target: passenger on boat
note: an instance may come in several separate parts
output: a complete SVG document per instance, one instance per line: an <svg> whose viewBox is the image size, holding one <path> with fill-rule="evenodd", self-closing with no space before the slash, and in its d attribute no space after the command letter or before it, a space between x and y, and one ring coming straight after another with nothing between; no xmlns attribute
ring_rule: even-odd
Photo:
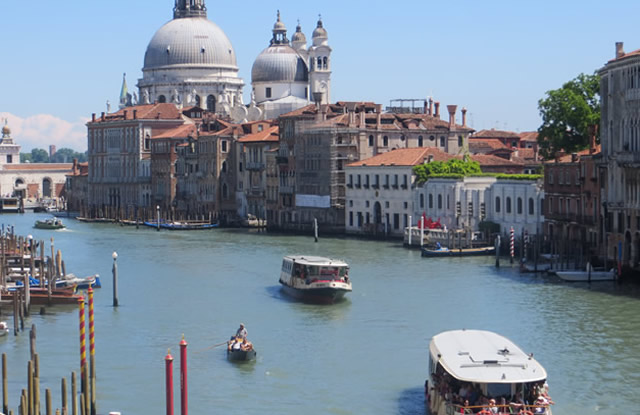
<svg viewBox="0 0 640 415"><path fill-rule="evenodd" d="M497 406L496 407L496 402L493 398L489 400L488 408L488 412L489 412L492 414L498 414L499 412L499 410Z"/></svg>
<svg viewBox="0 0 640 415"><path fill-rule="evenodd" d="M525 407L525 403L522 397L521 392L516 392L514 398L509 404L513 412L519 411Z"/></svg>
<svg viewBox="0 0 640 415"><path fill-rule="evenodd" d="M534 410L534 414L544 414L546 413L546 409L549 405L549 401L545 398L543 396L539 396L535 402L536 406Z"/></svg>
<svg viewBox="0 0 640 415"><path fill-rule="evenodd" d="M460 408L460 413L463 414L473 414L473 410L470 408L469 407L470 405L468 400L465 400L464 402L464 406Z"/></svg>

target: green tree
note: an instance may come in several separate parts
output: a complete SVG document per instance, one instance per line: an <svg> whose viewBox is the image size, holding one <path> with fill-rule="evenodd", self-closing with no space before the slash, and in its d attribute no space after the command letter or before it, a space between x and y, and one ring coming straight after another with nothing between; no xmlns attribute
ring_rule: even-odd
<svg viewBox="0 0 640 415"><path fill-rule="evenodd" d="M584 149L589 146L590 136L590 128L599 125L600 119L600 101L599 90L600 80L597 74L590 75L580 74L574 79L566 83L559 89L548 91L547 96L538 102L538 106L543 123L538 130L538 141L541 154L546 158L552 158L557 151L563 150L569 153Z"/></svg>
<svg viewBox="0 0 640 415"><path fill-rule="evenodd" d="M20 153L20 162L23 163L28 163L32 162L32 157L31 153Z"/></svg>
<svg viewBox="0 0 640 415"><path fill-rule="evenodd" d="M31 162L36 163L45 163L49 162L49 157L48 152L42 149L34 148L31 152Z"/></svg>
<svg viewBox="0 0 640 415"><path fill-rule="evenodd" d="M415 166L414 166L413 170L417 177L417 182L422 183L427 182L428 178L434 175L449 174L461 175L463 176L482 173L479 163L465 158L464 160L456 159L451 159L446 162L434 161Z"/></svg>
<svg viewBox="0 0 640 415"><path fill-rule="evenodd" d="M75 151L69 148L62 148L57 150L51 158L51 163L71 163L74 158L78 158L80 162L80 160L83 156L83 154L75 152Z"/></svg>

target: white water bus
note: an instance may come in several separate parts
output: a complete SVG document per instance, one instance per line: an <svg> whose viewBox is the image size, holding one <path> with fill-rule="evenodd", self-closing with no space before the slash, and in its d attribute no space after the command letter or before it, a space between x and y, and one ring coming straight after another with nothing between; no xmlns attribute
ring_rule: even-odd
<svg viewBox="0 0 640 415"><path fill-rule="evenodd" d="M545 369L533 358L533 354L527 354L507 338L489 331L464 329L443 332L433 337L429 346L430 359L429 364L430 378L428 383L429 407L431 415L445 415L465 413L490 413L497 410L490 406L496 406L499 413L514 413L551 415L550 400L545 388L547 375ZM473 389L485 398L464 406L464 397L459 397L460 391ZM499 406L504 397L505 406ZM496 403L489 403L492 398Z"/></svg>
<svg viewBox="0 0 640 415"><path fill-rule="evenodd" d="M343 298L345 294L352 291L352 285L348 275L349 266L346 262L323 257L311 256L284 256L279 280L285 292L294 297L305 301L323 303L332 303Z"/></svg>

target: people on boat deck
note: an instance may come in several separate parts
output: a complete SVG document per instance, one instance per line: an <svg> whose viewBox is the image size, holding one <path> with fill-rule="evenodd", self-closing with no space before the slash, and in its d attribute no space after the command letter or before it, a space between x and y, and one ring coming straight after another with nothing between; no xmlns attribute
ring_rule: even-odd
<svg viewBox="0 0 640 415"><path fill-rule="evenodd" d="M436 247L438 250L441 249L441 246L440 242L436 242Z"/></svg>
<svg viewBox="0 0 640 415"><path fill-rule="evenodd" d="M246 339L247 335L247 331L243 323L240 323L240 326L237 331L235 337L239 337L243 339Z"/></svg>
<svg viewBox="0 0 640 415"><path fill-rule="evenodd" d="M247 351L252 349L253 347L251 342L247 340L240 337L233 337L228 343L228 350L240 350Z"/></svg>

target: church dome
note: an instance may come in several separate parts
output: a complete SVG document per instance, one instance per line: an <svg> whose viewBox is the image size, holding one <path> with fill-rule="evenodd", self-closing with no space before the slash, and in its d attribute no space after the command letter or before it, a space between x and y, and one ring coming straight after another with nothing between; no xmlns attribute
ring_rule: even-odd
<svg viewBox="0 0 640 415"><path fill-rule="evenodd" d="M299 24L296 28L296 32L293 34L292 38L292 42L302 42L306 43L307 42L306 37L302 31L301 27Z"/></svg>
<svg viewBox="0 0 640 415"><path fill-rule="evenodd" d="M323 24L322 20L318 20L316 29L313 32L312 37L315 38L328 38L328 35L326 30L323 26Z"/></svg>
<svg viewBox="0 0 640 415"><path fill-rule="evenodd" d="M177 18L170 21L163 26L155 33L146 50L143 70L179 66L229 68L237 69L236 56L230 41L224 32L217 25L205 18L199 17L193 18Z"/></svg>
<svg viewBox="0 0 640 415"><path fill-rule="evenodd" d="M256 59L252 68L252 82L308 82L308 68L303 58L289 45L272 45L265 49Z"/></svg>
<svg viewBox="0 0 640 415"><path fill-rule="evenodd" d="M8 125L6 120L5 119L5 124L2 128L2 136L5 137L9 136L11 134L11 130Z"/></svg>

